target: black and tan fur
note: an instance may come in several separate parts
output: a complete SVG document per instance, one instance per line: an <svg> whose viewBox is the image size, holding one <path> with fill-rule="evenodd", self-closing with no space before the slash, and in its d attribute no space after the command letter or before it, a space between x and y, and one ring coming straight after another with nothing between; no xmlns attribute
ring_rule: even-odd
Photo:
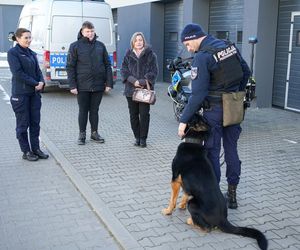
<svg viewBox="0 0 300 250"><path fill-rule="evenodd" d="M263 233L256 229L243 227L237 227L231 224L227 219L227 205L224 197L217 182L211 163L207 157L207 151L200 144L184 142L178 146L176 155L173 160L172 167L171 196L168 207L162 210L163 215L170 215L175 208L177 199L180 191L181 186L185 192L179 207L183 209L187 206L191 216L187 221L188 224L199 226L203 230L208 232L217 226L222 232L235 234L256 239L260 249L267 250L268 243Z"/></svg>

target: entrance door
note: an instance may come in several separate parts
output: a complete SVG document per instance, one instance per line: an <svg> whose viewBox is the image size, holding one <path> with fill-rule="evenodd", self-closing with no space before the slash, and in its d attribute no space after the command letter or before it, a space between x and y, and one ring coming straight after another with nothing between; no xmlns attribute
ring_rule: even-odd
<svg viewBox="0 0 300 250"><path fill-rule="evenodd" d="M290 39L289 48L288 61L287 72L286 85L285 104L285 108L291 110L300 112L300 12L292 12L291 18L290 33Z"/></svg>

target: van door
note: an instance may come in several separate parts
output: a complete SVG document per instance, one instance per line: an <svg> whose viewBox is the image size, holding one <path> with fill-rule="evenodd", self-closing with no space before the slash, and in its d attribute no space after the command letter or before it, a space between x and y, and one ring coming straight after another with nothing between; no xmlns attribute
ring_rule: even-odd
<svg viewBox="0 0 300 250"><path fill-rule="evenodd" d="M110 59L112 67L113 75L115 81L117 78L116 46L115 41L115 33L112 12L111 7L107 3L101 2L94 2L88 1L90 2L83 2L83 21L88 21L92 22L95 28L95 31L98 37L98 40L104 43L107 49Z"/></svg>
<svg viewBox="0 0 300 250"><path fill-rule="evenodd" d="M67 80L67 73L65 68L66 66L67 54L69 47L71 43L76 41L78 33L82 24L82 16L73 16L53 15L52 18L51 32L50 41L50 56L51 80Z"/></svg>

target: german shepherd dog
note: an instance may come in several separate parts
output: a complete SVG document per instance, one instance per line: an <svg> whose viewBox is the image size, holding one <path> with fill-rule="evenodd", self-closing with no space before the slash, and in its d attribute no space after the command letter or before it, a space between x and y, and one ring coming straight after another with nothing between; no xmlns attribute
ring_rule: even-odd
<svg viewBox="0 0 300 250"><path fill-rule="evenodd" d="M177 152L173 160L172 165L171 197L168 207L162 210L163 215L171 215L176 206L176 203L181 186L183 188L184 192L179 208L186 209L186 203L192 218L188 218L187 224L192 225L196 225L206 232L210 232L213 228L218 227L222 232L250 237L256 239L260 249L266 250L268 246L267 240L263 233L256 229L244 227L238 227L231 224L227 218L227 208L226 201L221 191L213 170L212 164L211 163L207 156L207 151L200 143L182 142L178 147ZM207 136L207 132L198 131L190 127L188 132L186 135L186 141L202 138L203 142L203 134Z"/></svg>

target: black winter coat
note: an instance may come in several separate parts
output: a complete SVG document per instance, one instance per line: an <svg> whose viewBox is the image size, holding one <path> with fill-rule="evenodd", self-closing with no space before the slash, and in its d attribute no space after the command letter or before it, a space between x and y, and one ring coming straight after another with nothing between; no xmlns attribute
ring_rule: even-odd
<svg viewBox="0 0 300 250"><path fill-rule="evenodd" d="M78 91L86 91L90 92L99 91L104 91L106 86L113 87L113 79L110 59L107 51L105 45L101 42L96 40L97 36L95 35L94 39L90 42L88 38L82 36L81 31L79 31L78 37L77 41L71 44L68 52L67 63L66 67L68 76L68 81L71 89L77 88Z"/></svg>
<svg viewBox="0 0 300 250"><path fill-rule="evenodd" d="M146 79L149 82L151 89L154 89L154 85L158 74L158 70L157 57L150 47L146 47L138 58L132 49L127 51L122 63L121 72L122 80L125 85L124 95L128 97L132 97L133 92L135 88L134 83L137 79L143 87L143 88L147 88L146 83Z"/></svg>
<svg viewBox="0 0 300 250"><path fill-rule="evenodd" d="M12 95L33 94L36 92L35 87L40 82L45 82L41 71L39 67L35 52L28 48L24 48L17 44L16 46L10 49L7 54L7 58L12 75L12 92L11 90Z"/></svg>

